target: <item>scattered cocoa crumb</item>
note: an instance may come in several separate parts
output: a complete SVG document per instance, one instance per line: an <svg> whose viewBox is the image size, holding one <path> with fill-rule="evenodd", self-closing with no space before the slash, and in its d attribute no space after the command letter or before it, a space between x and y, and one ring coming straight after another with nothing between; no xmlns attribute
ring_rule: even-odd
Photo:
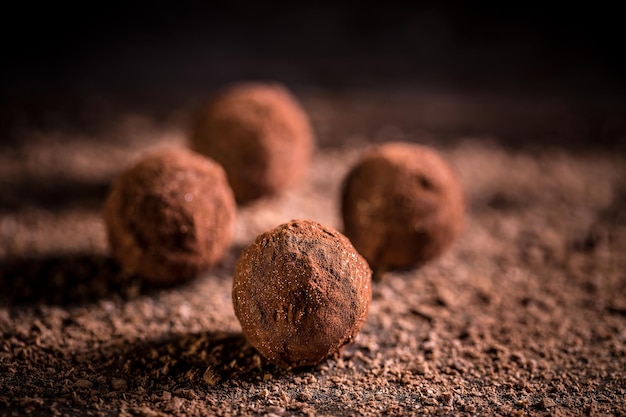
<svg viewBox="0 0 626 417"><path fill-rule="evenodd" d="M556 403L551 398L545 397L541 400L541 407L545 409L548 409L556 406Z"/></svg>

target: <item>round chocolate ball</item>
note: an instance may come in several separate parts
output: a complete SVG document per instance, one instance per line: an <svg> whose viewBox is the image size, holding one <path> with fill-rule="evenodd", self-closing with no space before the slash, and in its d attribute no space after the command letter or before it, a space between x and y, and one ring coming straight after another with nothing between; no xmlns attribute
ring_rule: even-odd
<svg viewBox="0 0 626 417"><path fill-rule="evenodd" d="M338 353L342 347L354 339L366 319L371 299L371 271L367 263L356 251L347 238L335 230L310 220L293 220L261 235L242 254L235 268L233 291L233 300L235 312L241 324L244 335L255 348L270 361L281 366L295 367L316 364L328 357Z"/></svg>
<svg viewBox="0 0 626 417"><path fill-rule="evenodd" d="M177 283L191 279L221 259L231 242L236 214L236 206L233 195L223 170L219 164L191 151L181 149L162 151L149 155L121 174L114 183L104 206L104 218L112 253L127 273L138 276L151 283L161 285Z"/></svg>
<svg viewBox="0 0 626 417"><path fill-rule="evenodd" d="M346 177L343 188L342 209L345 232L356 248L376 271L380 271L418 266L442 254L460 234L464 223L464 206L461 188L453 172L437 151L426 146L404 143L388 143L371 149L359 160Z"/></svg>
<svg viewBox="0 0 626 417"><path fill-rule="evenodd" d="M293 96L283 86L276 84L250 83L240 83L225 89L203 108L197 116L190 135L190 145L192 149L214 159L224 167L238 203L246 203L264 196L275 194L299 181L307 171L314 146L314 139L308 117Z"/></svg>

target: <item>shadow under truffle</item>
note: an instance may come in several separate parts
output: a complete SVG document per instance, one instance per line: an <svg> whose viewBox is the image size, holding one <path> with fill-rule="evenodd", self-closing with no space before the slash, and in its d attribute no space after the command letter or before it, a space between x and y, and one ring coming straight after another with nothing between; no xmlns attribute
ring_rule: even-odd
<svg viewBox="0 0 626 417"><path fill-rule="evenodd" d="M131 298L144 290L139 282L124 275L119 266L112 258L103 255L78 253L76 254L5 258L0 260L0 305L26 305L30 304L59 305L85 304L116 296Z"/></svg>

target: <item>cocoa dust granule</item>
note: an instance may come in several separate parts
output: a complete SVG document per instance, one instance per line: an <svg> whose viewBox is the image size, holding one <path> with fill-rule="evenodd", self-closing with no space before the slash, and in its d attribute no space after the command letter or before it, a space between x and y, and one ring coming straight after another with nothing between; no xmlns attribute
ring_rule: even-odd
<svg viewBox="0 0 626 417"><path fill-rule="evenodd" d="M261 235L242 254L234 270L233 299L235 312L240 321L244 335L257 350L273 363L284 366L298 366L313 365L338 352L357 335L366 318L371 300L371 271L367 263L356 251L347 238L335 230L310 220L293 220Z"/></svg>
<svg viewBox="0 0 626 417"><path fill-rule="evenodd" d="M464 222L464 207L461 189L451 169L436 151L429 147L405 143L388 143L369 150L351 170L344 182L342 201L342 212L346 234L357 249L377 272L387 269L413 267L432 259L443 253L461 232Z"/></svg>
<svg viewBox="0 0 626 417"><path fill-rule="evenodd" d="M139 276L153 284L171 284L191 279L203 270L219 261L231 242L236 214L236 207L233 195L223 170L219 164L193 152L181 149L161 151L148 156L120 175L113 185L104 207L104 217L112 253L128 273Z"/></svg>
<svg viewBox="0 0 626 417"><path fill-rule="evenodd" d="M314 139L307 115L287 89L278 84L242 83L230 87L219 94L201 110L196 119L190 135L190 144L191 148L214 159L223 165L238 202L245 203L258 198L276 193L298 182L307 171L314 144Z"/></svg>

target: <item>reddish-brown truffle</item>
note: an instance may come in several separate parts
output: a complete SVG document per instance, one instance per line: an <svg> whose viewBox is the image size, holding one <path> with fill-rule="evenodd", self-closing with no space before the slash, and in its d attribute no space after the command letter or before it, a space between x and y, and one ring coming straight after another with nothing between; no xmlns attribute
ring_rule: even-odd
<svg viewBox="0 0 626 417"><path fill-rule="evenodd" d="M104 207L104 216L111 250L125 271L154 284L171 284L188 280L221 259L231 241L236 213L234 197L221 166L213 161L186 149L161 151L146 157L119 176L113 185Z"/></svg>
<svg viewBox="0 0 626 417"><path fill-rule="evenodd" d="M464 206L461 188L452 170L436 151L429 147L405 143L389 143L370 149L351 170L344 183L342 202L342 212L346 234L351 240L355 247L376 271L417 266L442 254L461 232L464 222Z"/></svg>
<svg viewBox="0 0 626 417"><path fill-rule="evenodd" d="M242 254L236 266L233 287L233 300L235 312L241 323L243 333L251 344L264 356L273 363L284 366L302 366L315 364L336 353L356 336L366 319L371 299L371 271L367 263L356 251L347 238L335 230L310 220L293 220L261 235Z"/></svg>
<svg viewBox="0 0 626 417"><path fill-rule="evenodd" d="M190 136L190 145L192 149L214 159L224 167L238 203L245 203L258 198L276 193L298 182L303 176L308 168L314 145L312 130L307 116L294 97L282 86L277 84L241 83L233 86L220 93L198 114Z"/></svg>

